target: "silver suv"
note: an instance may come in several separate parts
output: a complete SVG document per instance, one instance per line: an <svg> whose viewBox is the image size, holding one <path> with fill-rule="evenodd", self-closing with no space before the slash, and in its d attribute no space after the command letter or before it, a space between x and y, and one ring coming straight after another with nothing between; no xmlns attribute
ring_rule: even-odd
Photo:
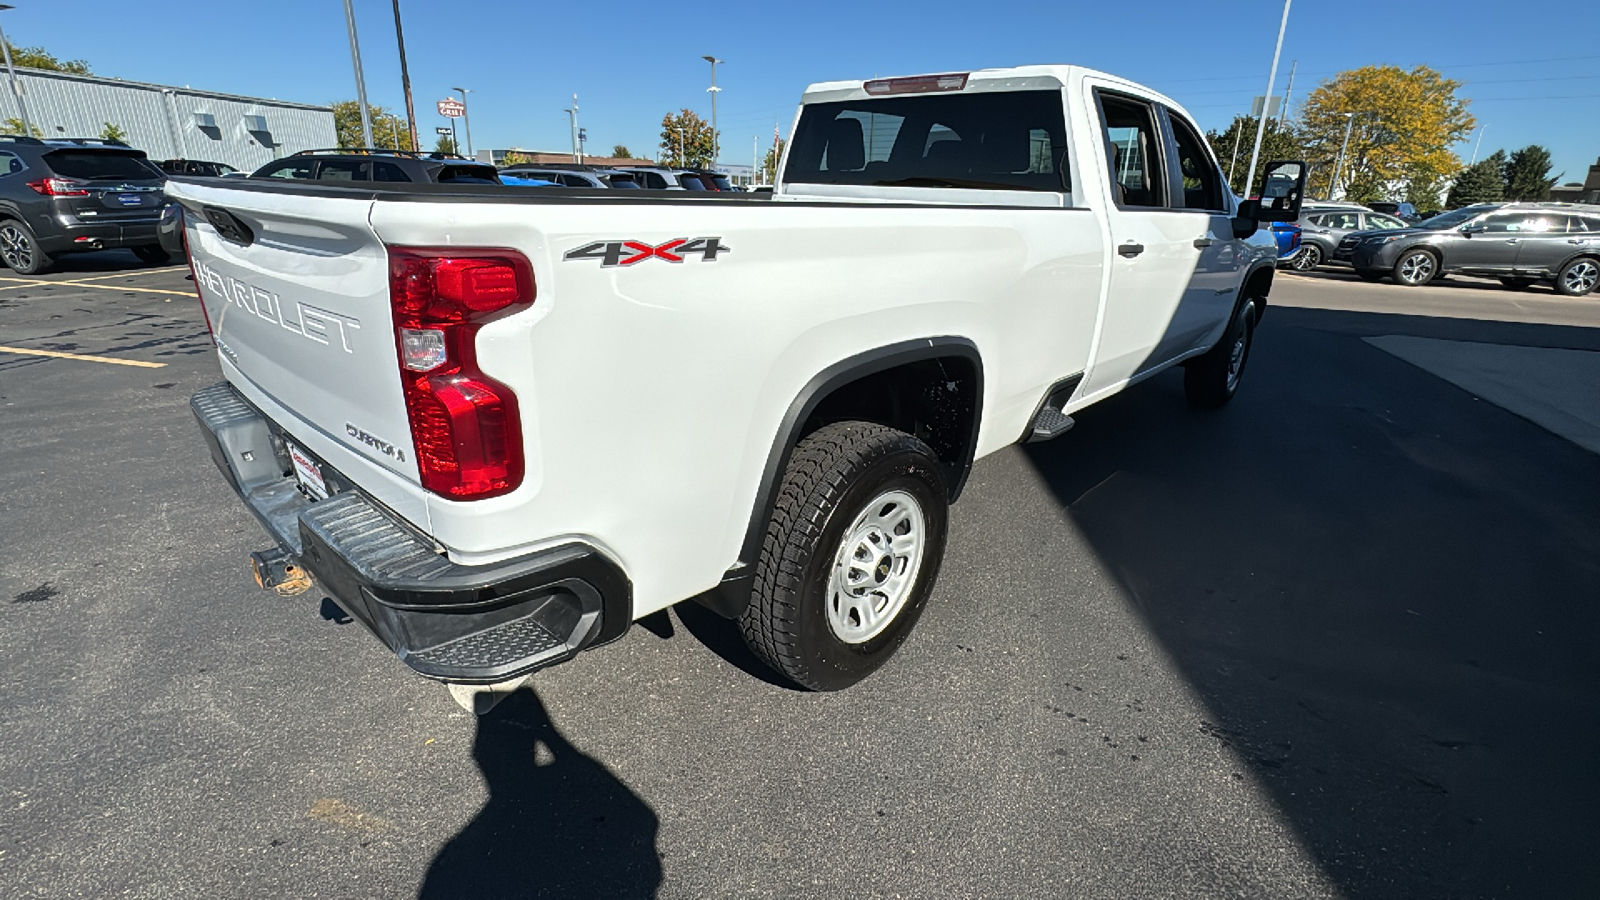
<svg viewBox="0 0 1600 900"><path fill-rule="evenodd" d="M1354 232L1341 239L1334 258L1350 262L1360 276L1372 281L1387 276L1403 286L1423 285L1442 274L1455 273L1497 278L1508 287L1521 290L1541 281L1552 284L1557 292L1569 296L1584 296L1600 285L1600 206L1549 202L1541 203L1483 204L1444 213L1402 230Z"/></svg>
<svg viewBox="0 0 1600 900"><path fill-rule="evenodd" d="M1373 211L1356 205L1316 204L1306 203L1297 224L1302 228L1301 247L1288 264L1294 271L1307 272L1326 264L1348 265L1348 261L1335 261L1335 251L1340 241L1351 232L1370 230L1389 230L1409 227L1407 223L1394 216Z"/></svg>

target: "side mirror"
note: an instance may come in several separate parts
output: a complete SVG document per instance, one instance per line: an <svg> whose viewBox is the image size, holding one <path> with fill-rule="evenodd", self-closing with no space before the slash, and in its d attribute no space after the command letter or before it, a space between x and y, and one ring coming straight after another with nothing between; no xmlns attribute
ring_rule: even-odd
<svg viewBox="0 0 1600 900"><path fill-rule="evenodd" d="M1240 202L1237 214L1231 220L1234 239L1242 240L1253 236L1259 228L1259 201L1251 198Z"/></svg>
<svg viewBox="0 0 1600 900"><path fill-rule="evenodd" d="M1270 161L1266 166L1258 212L1255 217L1260 221L1294 222L1299 219L1308 167L1303 161Z"/></svg>

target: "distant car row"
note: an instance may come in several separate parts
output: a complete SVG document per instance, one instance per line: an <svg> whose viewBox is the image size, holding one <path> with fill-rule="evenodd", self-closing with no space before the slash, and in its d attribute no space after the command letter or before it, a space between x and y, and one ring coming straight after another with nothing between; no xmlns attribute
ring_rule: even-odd
<svg viewBox="0 0 1600 900"><path fill-rule="evenodd" d="M1600 206L1565 203L1481 203L1434 216L1412 224L1392 215L1353 205L1307 203L1297 224L1300 231L1298 249L1289 252L1280 236L1280 263L1303 273L1326 264L1349 266L1362 278L1374 282L1388 277L1401 286L1420 286L1450 273L1495 278L1511 289L1523 289L1545 282L1565 296L1584 296L1600 286Z"/></svg>
<svg viewBox="0 0 1600 900"><path fill-rule="evenodd" d="M557 187L582 189L659 190L714 192L740 192L724 174L701 169L662 167L600 167L576 164L518 164L498 169L488 164L453 155L377 149L336 148L304 151L270 163L248 175L252 178L276 178L302 180L505 184L512 186Z"/></svg>

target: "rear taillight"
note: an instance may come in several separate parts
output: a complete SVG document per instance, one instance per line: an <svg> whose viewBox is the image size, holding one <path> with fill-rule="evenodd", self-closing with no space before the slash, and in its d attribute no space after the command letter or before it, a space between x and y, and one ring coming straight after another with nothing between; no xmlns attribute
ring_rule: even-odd
<svg viewBox="0 0 1600 900"><path fill-rule="evenodd" d="M39 194L49 196L88 196L90 192L82 187L82 183L74 180L55 177L47 177L26 183L29 187Z"/></svg>
<svg viewBox="0 0 1600 900"><path fill-rule="evenodd" d="M506 494L520 485L525 470L516 396L509 388L483 374L476 363L475 337L485 323L531 306L535 293L531 266L525 256L513 250L444 248L388 247L389 281L401 380L423 488L453 500L475 500Z"/></svg>

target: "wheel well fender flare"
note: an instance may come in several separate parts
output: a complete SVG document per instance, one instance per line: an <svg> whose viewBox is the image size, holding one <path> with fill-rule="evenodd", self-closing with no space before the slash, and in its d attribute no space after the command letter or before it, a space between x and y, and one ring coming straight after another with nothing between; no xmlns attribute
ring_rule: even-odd
<svg viewBox="0 0 1600 900"><path fill-rule="evenodd" d="M942 336L905 341L869 350L836 362L812 377L792 400L777 428L761 473L737 559L714 589L692 598L722 615L735 618L747 604L764 538L786 466L809 418L832 392L852 382L911 363L951 357L961 358L971 364L974 380L974 406L963 460L948 460L950 502L959 496L972 465L981 419L983 392L983 369L981 355L975 343L964 337Z"/></svg>

